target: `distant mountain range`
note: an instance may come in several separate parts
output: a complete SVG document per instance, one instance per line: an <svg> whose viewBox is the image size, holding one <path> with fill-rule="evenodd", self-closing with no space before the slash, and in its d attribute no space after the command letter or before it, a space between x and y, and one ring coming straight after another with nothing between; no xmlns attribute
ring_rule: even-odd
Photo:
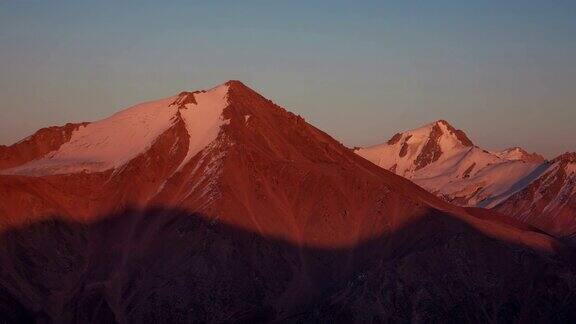
<svg viewBox="0 0 576 324"><path fill-rule="evenodd" d="M576 191L574 185L576 178L576 164L575 153L566 153L550 161L545 161L543 157L535 153L529 153L518 147L511 148L501 151L489 151L476 146L462 130L458 130L443 119L416 129L396 134L385 143L365 148L357 148L354 152L379 166L411 180L433 193L452 203L463 206L490 208L514 217L554 235L570 238L576 234Z"/></svg>
<svg viewBox="0 0 576 324"><path fill-rule="evenodd" d="M237 81L230 81L208 90L185 92L163 99L136 105L99 121L46 128L13 145L0 148L0 319L6 322L110 323L207 322L440 322L449 319L456 322L570 321L576 319L576 277L571 248L563 240L574 220L574 155L566 155L549 162L518 148L492 153L474 146L469 137L442 120L411 131L394 135L387 143L354 152L320 130Z"/></svg>

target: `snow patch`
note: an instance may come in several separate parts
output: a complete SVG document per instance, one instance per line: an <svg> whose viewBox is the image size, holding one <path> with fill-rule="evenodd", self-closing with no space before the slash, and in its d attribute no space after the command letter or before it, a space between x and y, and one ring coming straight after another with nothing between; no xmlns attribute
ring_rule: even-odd
<svg viewBox="0 0 576 324"><path fill-rule="evenodd" d="M186 109L181 109L180 113L185 123L189 138L189 145L188 152L181 164L178 170L182 168L188 161L205 147L217 138L221 126L229 123L229 120L223 120L222 116L223 110L228 106L228 85L224 84L208 91L195 94L196 104L192 103L184 105Z"/></svg>
<svg viewBox="0 0 576 324"><path fill-rule="evenodd" d="M156 138L165 131L173 124L176 107L168 107L175 97L170 97L137 105L117 113L105 119L84 126L73 132L70 140L62 145L58 150L50 153L40 159L6 171L5 173L36 175L83 172L97 172L118 167L124 164L151 146Z"/></svg>

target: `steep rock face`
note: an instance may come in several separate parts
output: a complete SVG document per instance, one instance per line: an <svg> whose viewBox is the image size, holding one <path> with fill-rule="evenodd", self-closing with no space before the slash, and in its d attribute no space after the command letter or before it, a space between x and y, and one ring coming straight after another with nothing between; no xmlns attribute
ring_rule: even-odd
<svg viewBox="0 0 576 324"><path fill-rule="evenodd" d="M365 148L355 149L356 153L379 166L411 180L433 193L453 203L464 206L472 206L491 207L502 201L539 175L542 170L543 158L536 154L530 154L519 148L508 149L501 152L489 152L474 145L464 132L453 127L446 120L440 120L416 129L396 134L386 143Z"/></svg>
<svg viewBox="0 0 576 324"><path fill-rule="evenodd" d="M549 162L544 172L526 187L495 207L495 210L515 217L555 235L576 241L576 153L565 153Z"/></svg>
<svg viewBox="0 0 576 324"><path fill-rule="evenodd" d="M408 181L365 160L313 126L235 80L206 91L191 92L134 107L78 131L54 153L2 171L0 178L0 208L3 232L0 247L0 307L16 307L18 316L58 322L162 322L291 321L302 316L326 321L339 314L322 311L337 302L345 306L354 321L367 316L383 317L396 293L411 299L422 279L432 294L438 289L443 293L432 304L468 300L479 285L484 296L462 314L483 312L485 308L506 309L504 302L491 303L505 291L523 306L530 306L519 287L530 287L541 281L524 269L547 268L566 290L550 287L561 298L573 292L573 280L564 260L556 254L562 246L551 237L503 220L497 215L478 215L444 201ZM426 267L453 279L450 288L418 273ZM407 288L389 289L389 281L382 281L381 273L393 281L397 272ZM566 297L545 313L548 317L572 306ZM391 316L412 318L408 310L396 309ZM527 299L533 300L546 289L533 289ZM369 288L382 295L382 300L363 293ZM527 268L514 262L528 254ZM501 288L511 277L518 280L507 289ZM121 136L107 132L122 129Z"/></svg>

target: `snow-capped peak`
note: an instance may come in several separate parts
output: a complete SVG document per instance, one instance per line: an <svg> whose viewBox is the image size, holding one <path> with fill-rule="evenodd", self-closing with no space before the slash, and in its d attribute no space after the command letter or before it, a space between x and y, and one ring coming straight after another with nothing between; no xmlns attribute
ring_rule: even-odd
<svg viewBox="0 0 576 324"><path fill-rule="evenodd" d="M178 95L133 106L102 120L94 122L80 128L73 133L69 141L65 143L58 149L37 160L33 161L12 169L4 170L3 173L38 175L83 172L98 172L120 167L144 152L153 145L158 137L179 121L183 121L189 136L189 144L188 153L182 164L186 162L216 138L221 127L225 122L222 117L222 112L228 105L228 96L229 82L205 91L183 92Z"/></svg>
<svg viewBox="0 0 576 324"><path fill-rule="evenodd" d="M410 179L430 191L458 204L469 205L493 204L509 196L515 189L514 184L532 174L543 161L536 155L531 155L520 149L512 149L496 153L484 150L474 145L464 132L455 128L444 120L439 120L418 128L401 133L396 134L385 143L371 147L355 149L356 153L383 168Z"/></svg>
<svg viewBox="0 0 576 324"><path fill-rule="evenodd" d="M447 159L455 154L464 150L466 151L474 146L464 132L456 129L445 120L438 120L418 128L407 131L403 133L397 133L385 143L366 148L360 148L355 152L376 164L404 176L409 176L415 172L437 161Z"/></svg>
<svg viewBox="0 0 576 324"><path fill-rule="evenodd" d="M464 146L470 147L475 145L472 142L463 131L454 127L448 122L442 119L437 121L434 124L438 125L443 131L444 136L449 136L453 137Z"/></svg>
<svg viewBox="0 0 576 324"><path fill-rule="evenodd" d="M512 161L523 161L528 162L541 163L546 160L540 155L536 153L529 153L523 149L519 147L512 147L504 150L491 152L501 158Z"/></svg>

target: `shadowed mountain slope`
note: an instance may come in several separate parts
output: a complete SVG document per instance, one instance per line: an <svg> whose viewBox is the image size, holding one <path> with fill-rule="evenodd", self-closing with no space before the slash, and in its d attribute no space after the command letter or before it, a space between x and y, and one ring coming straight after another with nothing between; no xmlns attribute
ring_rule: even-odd
<svg viewBox="0 0 576 324"><path fill-rule="evenodd" d="M177 209L126 210L89 225L52 220L5 232L1 237L0 309L20 309L19 313L6 311L4 318L46 320L57 322L91 323L112 322L124 323L187 322L298 322L437 321L446 320L470 322L540 320L568 321L575 318L576 274L565 258L519 245L490 238L460 220L438 213L432 213L391 233L345 248L318 248L266 237Z"/></svg>

